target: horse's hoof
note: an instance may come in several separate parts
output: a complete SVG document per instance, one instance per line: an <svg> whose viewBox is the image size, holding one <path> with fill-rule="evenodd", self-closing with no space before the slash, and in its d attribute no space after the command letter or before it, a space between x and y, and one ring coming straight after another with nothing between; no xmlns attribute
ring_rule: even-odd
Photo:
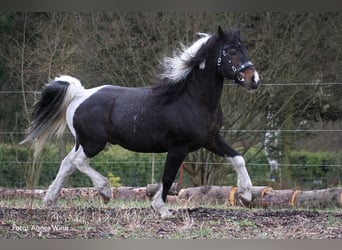
<svg viewBox="0 0 342 250"><path fill-rule="evenodd" d="M162 211L160 214L160 215L162 219L167 219L172 218L175 216L168 210L164 210L166 211Z"/></svg>
<svg viewBox="0 0 342 250"><path fill-rule="evenodd" d="M100 194L103 200L104 204L107 204L110 200L112 197L112 192L110 192L110 195L106 194L102 192L100 192Z"/></svg>
<svg viewBox="0 0 342 250"><path fill-rule="evenodd" d="M174 215L164 206L156 206L152 201L151 207L153 211L159 214L162 219L165 219L174 217Z"/></svg>
<svg viewBox="0 0 342 250"><path fill-rule="evenodd" d="M103 201L103 203L106 204L110 201L110 198L103 196L102 195Z"/></svg>
<svg viewBox="0 0 342 250"><path fill-rule="evenodd" d="M54 208L58 208L58 205L56 201L48 200L45 201L44 199L43 203L43 207L48 208L52 208L50 209Z"/></svg>
<svg viewBox="0 0 342 250"><path fill-rule="evenodd" d="M251 202L249 201L247 201L241 198L238 199L241 205L246 208L250 208L251 206Z"/></svg>
<svg viewBox="0 0 342 250"><path fill-rule="evenodd" d="M239 193L239 197L244 200L248 202L250 202L252 200L252 196L251 192L247 191L246 191L242 193Z"/></svg>
<svg viewBox="0 0 342 250"><path fill-rule="evenodd" d="M245 191L240 193L238 193L238 197L241 204L245 207L249 207L252 200L252 195L250 191Z"/></svg>
<svg viewBox="0 0 342 250"><path fill-rule="evenodd" d="M103 200L104 204L107 204L109 202L113 195L111 190L110 188L108 189L99 190L99 194L100 194Z"/></svg>

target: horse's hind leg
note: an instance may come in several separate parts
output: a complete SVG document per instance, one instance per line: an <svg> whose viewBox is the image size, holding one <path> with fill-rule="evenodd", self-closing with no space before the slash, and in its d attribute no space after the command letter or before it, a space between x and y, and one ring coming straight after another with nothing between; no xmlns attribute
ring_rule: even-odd
<svg viewBox="0 0 342 250"><path fill-rule="evenodd" d="M57 205L58 196L62 188L64 183L69 176L75 171L76 167L72 162L72 158L74 157L75 153L75 148L73 148L73 150L65 157L61 163L58 173L56 177L49 187L44 197L43 202L44 206L51 207L56 207Z"/></svg>
<svg viewBox="0 0 342 250"><path fill-rule="evenodd" d="M77 151L77 155L73 159L73 163L77 168L79 170L83 173L90 177L96 190L99 192L102 197L104 201L104 203L107 203L112 197L112 192L110 186L109 180L105 177L89 166L89 159L84 152L82 147L80 145L80 147Z"/></svg>
<svg viewBox="0 0 342 250"><path fill-rule="evenodd" d="M239 197L242 203L246 204L250 202L252 198L251 190L252 186L252 183L246 168L244 158L227 144L220 134L214 138L215 139L206 145L206 149L219 155L224 157L232 163L237 174L238 180L237 179L238 193Z"/></svg>

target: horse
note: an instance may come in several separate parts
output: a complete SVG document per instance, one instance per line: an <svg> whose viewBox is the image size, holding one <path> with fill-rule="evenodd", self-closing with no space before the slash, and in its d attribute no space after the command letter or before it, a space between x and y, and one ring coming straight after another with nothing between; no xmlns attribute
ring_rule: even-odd
<svg viewBox="0 0 342 250"><path fill-rule="evenodd" d="M168 191L175 178L179 168L189 152L204 148L227 159L233 165L238 177L237 183L239 200L249 203L251 199L251 191L252 183L247 171L244 158L228 144L220 134L223 118L220 101L225 77L251 91L258 88L260 79L259 75L250 59L239 30L223 30L219 25L216 34L198 33L199 37L190 47L183 46L174 52L173 57L165 57L161 62L161 73L157 75L157 82L147 87L126 87L111 85L104 85L88 89L84 88L79 79L68 75L60 75L44 86L40 99L33 105L32 120L27 136L21 143L32 141L35 157L40 152L51 135L60 136L67 125L75 139L75 144L73 148L62 161L58 172L43 198L44 207L57 207L57 199L65 181L76 169L90 177L94 186L106 203L112 196L109 180L89 166L89 160L103 150L107 143L121 146L129 150L144 153L156 153L167 152L160 188L154 196L151 205L154 211L163 218L172 216L165 203Z"/></svg>

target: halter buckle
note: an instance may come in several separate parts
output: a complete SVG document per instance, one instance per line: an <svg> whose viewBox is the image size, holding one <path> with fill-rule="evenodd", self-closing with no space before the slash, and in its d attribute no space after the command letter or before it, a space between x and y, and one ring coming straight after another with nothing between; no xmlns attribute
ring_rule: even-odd
<svg viewBox="0 0 342 250"><path fill-rule="evenodd" d="M222 61L222 58L220 56L217 60L217 66L220 66Z"/></svg>

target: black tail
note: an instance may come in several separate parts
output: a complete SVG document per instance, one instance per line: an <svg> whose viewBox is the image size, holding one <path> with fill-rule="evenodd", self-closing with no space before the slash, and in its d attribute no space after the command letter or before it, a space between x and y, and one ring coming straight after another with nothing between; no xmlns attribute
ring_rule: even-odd
<svg viewBox="0 0 342 250"><path fill-rule="evenodd" d="M56 77L56 80L46 85L42 92L40 100L34 105L34 109L32 115L32 122L27 137L19 144L22 144L28 141L33 141L35 149L35 157L41 151L48 138L55 132L58 137L63 133L66 126L66 109L74 97L77 92L84 89L78 79L68 76Z"/></svg>

